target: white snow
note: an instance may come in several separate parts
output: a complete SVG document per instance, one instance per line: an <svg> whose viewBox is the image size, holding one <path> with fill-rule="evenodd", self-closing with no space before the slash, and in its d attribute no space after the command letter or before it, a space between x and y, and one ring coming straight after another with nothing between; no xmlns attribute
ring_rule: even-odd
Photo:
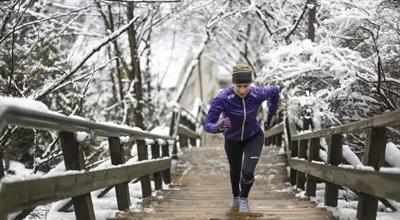
<svg viewBox="0 0 400 220"><path fill-rule="evenodd" d="M158 126L154 128L150 131L151 133L165 136L169 136L169 127L165 126Z"/></svg>
<svg viewBox="0 0 400 220"><path fill-rule="evenodd" d="M161 138L157 139L158 144L160 145L164 145L168 142L163 139L159 139Z"/></svg>
<svg viewBox="0 0 400 220"><path fill-rule="evenodd" d="M39 111L44 112L48 112L49 110L47 106L43 103L39 101L36 101L32 99L24 98L20 98L10 97L0 96L0 105L9 106L13 106L21 108Z"/></svg>
<svg viewBox="0 0 400 220"><path fill-rule="evenodd" d="M400 151L398 147L394 143L390 142L386 144L385 159L389 164L395 167L400 167Z"/></svg>
<svg viewBox="0 0 400 220"><path fill-rule="evenodd" d="M343 145L342 148L342 154L343 156L346 160L348 162L352 165L354 166L358 165L362 165L362 163L355 154L350 148L348 145Z"/></svg>
<svg viewBox="0 0 400 220"><path fill-rule="evenodd" d="M130 137L128 136L121 136L120 138L119 136L120 142L121 143L128 143L130 139Z"/></svg>
<svg viewBox="0 0 400 220"><path fill-rule="evenodd" d="M400 167L381 167L379 171L385 173L389 173L400 174Z"/></svg>
<svg viewBox="0 0 400 220"><path fill-rule="evenodd" d="M155 142L155 140L153 139L146 138L145 140L145 144L148 145L154 144Z"/></svg>
<svg viewBox="0 0 400 220"><path fill-rule="evenodd" d="M79 142L83 142L87 140L90 136L87 132L83 132L79 131L80 132L76 132L76 141Z"/></svg>
<svg viewBox="0 0 400 220"><path fill-rule="evenodd" d="M77 115L69 115L68 117L75 119L86 121L87 121L89 120L85 118Z"/></svg>

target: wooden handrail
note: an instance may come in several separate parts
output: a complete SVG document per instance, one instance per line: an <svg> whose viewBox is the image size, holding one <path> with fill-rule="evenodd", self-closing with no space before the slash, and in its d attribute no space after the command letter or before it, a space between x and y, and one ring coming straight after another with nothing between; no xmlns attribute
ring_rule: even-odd
<svg viewBox="0 0 400 220"><path fill-rule="evenodd" d="M306 195L311 196L315 196L317 178L325 182L325 196L324 201L327 206L337 206L339 186L343 186L355 191L359 198L357 210L357 219L376 219L377 205L379 200L385 204L389 204L385 199L391 199L400 201L400 191L398 187L400 180L400 174L379 172L385 161L386 135L386 127L400 125L400 110L397 110L367 119L321 130L297 134L294 124L288 120L285 124L280 124L265 132L266 143L274 145L285 136L285 149L287 153L289 168L290 166L290 182L298 188L306 190ZM368 166L370 170L362 170L350 168L344 168L339 166L343 161L342 149L343 143L343 134L361 132L366 133L367 139L364 150L363 165ZM320 138L329 138L330 142L327 151L327 161L319 163L314 160L319 160Z"/></svg>
<svg viewBox="0 0 400 220"><path fill-rule="evenodd" d="M284 132L284 124L282 123L279 124L269 129L265 132L265 136L272 136L276 135L281 134Z"/></svg>
<svg viewBox="0 0 400 220"><path fill-rule="evenodd" d="M30 210L36 206L69 197L73 197L76 219L95 219L90 192L104 187L115 186L119 210L125 210L130 204L128 182L135 178L140 178L142 186L142 197L151 195L150 174L154 175L156 189L162 189L162 179L167 185L171 180L170 176L171 158L169 148L170 144L160 144L156 143L151 145L152 156L154 160L148 161L147 146L143 139L152 139L175 140L178 135L183 139L190 138L192 142L201 137L195 130L195 125L185 118L181 123L178 116L177 125L170 127L177 130L168 136L156 134L125 126L94 122L83 119L70 117L56 113L39 111L11 105L0 105L0 128L10 125L15 125L26 128L33 128L41 130L55 130L60 131L59 135L65 163L67 170L77 170L70 174L65 174L61 176L45 177L41 179L35 179L10 182L2 181L0 185L0 220L6 219L7 213L18 211L23 209ZM120 166L107 169L84 172L84 158L74 134L78 131L85 131L94 136L108 137L112 164ZM124 165L124 151L119 136L130 136L137 140L139 160L146 160L132 165Z"/></svg>
<svg viewBox="0 0 400 220"><path fill-rule="evenodd" d="M80 171L71 171L77 173L68 174L64 174L57 176L18 181L6 181L1 183L1 201L7 201L0 203L0 209L9 213L24 209L30 208L62 199L75 196L80 195L103 188L132 180L132 179L147 175L170 168L171 162L171 158L164 158L162 159L140 162L130 165L124 165L117 167L91 171L80 173Z"/></svg>
<svg viewBox="0 0 400 220"><path fill-rule="evenodd" d="M16 125L27 128L31 128L47 130L59 130L71 132L84 131L99 136L111 137L128 136L132 136L137 139L155 138L168 139L173 139L173 137L160 135L128 127L129 126L124 127L116 125L99 123L94 122L82 119L69 117L64 115L53 113L44 112L13 106L2 105L0 108L0 128L10 124Z"/></svg>
<svg viewBox="0 0 400 220"><path fill-rule="evenodd" d="M200 138L200 134L197 133L192 130L186 126L184 125L179 124L178 129L178 134L184 135L190 138L196 138L194 139Z"/></svg>
<svg viewBox="0 0 400 220"><path fill-rule="evenodd" d="M376 171L352 169L310 162L303 160L292 158L289 162L290 167L302 172L308 174L326 181L340 185L355 190L383 198L394 199L392 200L400 201L400 190L392 190L394 189L398 189L400 181L400 174L392 173L384 173ZM382 187L382 183L384 180L384 187Z"/></svg>
<svg viewBox="0 0 400 220"><path fill-rule="evenodd" d="M359 132L368 128L377 127L388 127L398 125L400 124L400 109L392 112L387 113L367 119L338 126L328 128L312 132L295 135L292 136L292 140L298 140L315 138L320 137L324 137L336 134L340 134L349 133Z"/></svg>

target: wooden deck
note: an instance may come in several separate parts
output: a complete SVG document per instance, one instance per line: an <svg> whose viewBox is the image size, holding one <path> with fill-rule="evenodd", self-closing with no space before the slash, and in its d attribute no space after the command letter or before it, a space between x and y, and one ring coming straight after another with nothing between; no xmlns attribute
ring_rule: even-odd
<svg viewBox="0 0 400 220"><path fill-rule="evenodd" d="M144 208L142 212L132 213L119 213L118 219L219 219L296 219L312 220L335 219L331 213L324 208L317 208L315 203L305 200L301 200L294 197L292 190L289 186L284 155L278 155L278 149L274 147L264 147L261 158L257 166L255 175L256 179L249 196L250 213L242 213L234 212L230 210L232 199L229 177L229 169L222 142L199 148L193 148L186 150L177 163L174 169L175 174L170 189L161 191L155 196L145 200L143 203Z"/></svg>

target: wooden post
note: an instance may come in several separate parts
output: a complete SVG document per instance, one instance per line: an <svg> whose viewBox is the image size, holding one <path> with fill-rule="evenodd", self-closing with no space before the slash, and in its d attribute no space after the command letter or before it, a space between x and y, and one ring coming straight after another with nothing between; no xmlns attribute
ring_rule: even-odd
<svg viewBox="0 0 400 220"><path fill-rule="evenodd" d="M62 131L59 134L66 170L84 170L85 166L83 153L83 149L79 147L79 143L75 140L75 133ZM80 195L72 198L74 206L75 214L77 220L94 220L95 216L91 196L90 192L82 195Z"/></svg>
<svg viewBox="0 0 400 220"><path fill-rule="evenodd" d="M271 136L270 138L271 142L270 145L274 146L275 144L275 140L274 136Z"/></svg>
<svg viewBox="0 0 400 220"><path fill-rule="evenodd" d="M5 206L6 206L4 200L5 202L5 194L4 192L5 188L3 187L4 188L0 188L0 220L7 220L8 212L8 211Z"/></svg>
<svg viewBox="0 0 400 220"><path fill-rule="evenodd" d="M343 136L340 134L336 134L331 136L331 143L329 144L328 151L328 164L334 166L336 166L342 162L342 154ZM325 205L335 207L337 206L338 193L339 187L338 185L332 183L326 182L325 193Z"/></svg>
<svg viewBox="0 0 400 220"><path fill-rule="evenodd" d="M319 138L312 138L310 141L310 145L308 151L308 161L318 160L319 158L320 141ZM306 175L307 182L306 189L306 195L310 197L311 196L315 197L316 195L316 186L317 180L314 176L310 175Z"/></svg>
<svg viewBox="0 0 400 220"><path fill-rule="evenodd" d="M179 135L180 146L181 150L183 148L187 148L188 146L188 138L184 135Z"/></svg>
<svg viewBox="0 0 400 220"><path fill-rule="evenodd" d="M119 137L110 137L108 138L109 144L110 154L112 165L117 165L126 163L125 162L123 145L121 145ZM129 208L130 204L130 200L128 182L127 182L115 185L115 189L116 193L118 208L120 210L125 210Z"/></svg>
<svg viewBox="0 0 400 220"><path fill-rule="evenodd" d="M161 190L162 188L162 179L161 172L156 172L153 174L155 185L155 189L157 190ZM151 145L152 159L155 159L160 158L160 146L156 141L155 143Z"/></svg>
<svg viewBox="0 0 400 220"><path fill-rule="evenodd" d="M281 148L282 142L282 133L281 133L277 135L277 144L278 148Z"/></svg>
<svg viewBox="0 0 400 220"><path fill-rule="evenodd" d="M167 169L162 171L163 175L164 183L168 184L171 183L170 170L170 168ZM162 157L169 157L169 145L167 140L166 139L165 144L162 145Z"/></svg>
<svg viewBox="0 0 400 220"><path fill-rule="evenodd" d="M300 143L298 147L298 158L301 159L301 158L306 159L307 155L307 150L308 140L300 140L299 143ZM299 188L303 190L305 189L305 179L306 181L305 173L297 171L296 181L296 185L298 189Z"/></svg>
<svg viewBox="0 0 400 220"><path fill-rule="evenodd" d="M150 196L151 196L151 189L150 176L148 175L147 175L140 177L140 178L142 193L142 197L144 198ZM148 156L147 145L146 145L144 140L137 140L137 147L138 157L139 161L146 160L148 159Z"/></svg>
<svg viewBox="0 0 400 220"><path fill-rule="evenodd" d="M182 140L184 143L183 142L183 147L187 147L187 148L189 147L189 143L190 139L188 136L184 135L182 135ZM186 117L188 116L184 117L181 117L181 124L187 127L187 128L191 128L189 126L189 121ZM182 146L182 141L181 143L181 148Z"/></svg>
<svg viewBox="0 0 400 220"><path fill-rule="evenodd" d="M370 128L366 130L367 138L367 143L365 147L363 160L363 164L367 166L373 166L377 172L384 163L385 159L386 137L386 128L382 127L377 127L375 128ZM357 218L361 220L376 220L378 202L378 198L374 196L365 193L359 192L359 198L357 210Z"/></svg>
<svg viewBox="0 0 400 220"><path fill-rule="evenodd" d="M169 136L174 137L175 134L176 122L177 124L176 119L177 113L174 111L173 111L171 120L169 132ZM174 140L172 151L172 159L178 159L177 153L178 153L176 140Z"/></svg>
<svg viewBox="0 0 400 220"><path fill-rule="evenodd" d="M298 141L292 141L291 144L290 149L291 147L291 155L289 156L293 157L297 157L298 155ZM290 171L290 181L291 185L296 185L296 183L297 171L291 168Z"/></svg>
<svg viewBox="0 0 400 220"><path fill-rule="evenodd" d="M172 159L178 159L178 158L177 154L178 156L177 142L178 141L174 140L172 146Z"/></svg>
<svg viewBox="0 0 400 220"><path fill-rule="evenodd" d="M191 138L190 140L190 144L195 147L197 147L197 143L196 138ZM192 122L190 122L189 126L191 130L195 132L196 130L196 124Z"/></svg>

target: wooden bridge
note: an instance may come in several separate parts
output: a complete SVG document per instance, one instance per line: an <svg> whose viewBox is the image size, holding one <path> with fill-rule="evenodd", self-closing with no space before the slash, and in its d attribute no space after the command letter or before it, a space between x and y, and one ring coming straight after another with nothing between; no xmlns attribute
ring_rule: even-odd
<svg viewBox="0 0 400 220"><path fill-rule="evenodd" d="M8 213L22 211L19 218L27 214L36 206L66 198L72 198L76 219L95 219L90 192L103 188L108 189L115 188L119 212L115 219L304 219L336 219L324 208L317 208L315 204L307 200L295 198L290 185L306 190L306 196L315 196L317 182L325 183L325 205L335 207L337 204L339 187L347 187L354 191L359 197L357 217L363 220L376 218L378 200L385 203L387 199L400 200L400 174L396 173L379 172L380 167L384 164L385 136L386 127L400 124L400 110L369 119L319 131L301 134L297 134L289 117L279 124L266 132L266 146L256 170L256 181L250 194L251 213L238 213L230 210L231 197L227 163L224 153L222 142L213 142L197 148L187 148L190 142L193 146L202 136L194 130L204 115L204 109L199 105L199 114L194 116L187 113L181 114L181 109L173 111L169 135L162 135L120 126L92 122L51 113L42 112L11 106L0 106L0 123L3 128L7 124L30 128L60 131L59 135L65 163L68 173L57 176L16 181L1 181L0 194L0 220L6 219ZM106 169L85 171L85 162L82 150L73 135L78 131L85 131L94 136L108 137L111 158L113 166ZM360 170L337 166L345 162L342 156L343 133L366 132L368 137L363 162L366 166L372 166L372 170L364 169ZM133 213L128 211L130 204L130 194L127 184L135 178L140 178L144 206L154 211ZM135 139L138 147L138 157L141 162L125 164L125 156L119 137L129 136ZM319 159L320 138L329 138L328 158L326 164ZM156 191L162 189L162 182L170 184L168 189L162 190L159 196L151 196L151 178L154 182ZM144 139L155 139L154 144L146 145ZM178 156L177 141L184 154ZM279 146L285 148L285 154L278 154ZM290 169L289 176L286 168L288 164ZM173 158L177 159L175 164L171 162ZM151 150L151 159L147 153ZM174 171L171 182L171 170Z"/></svg>
<svg viewBox="0 0 400 220"><path fill-rule="evenodd" d="M324 208L317 208L315 203L313 203L308 200L300 200L294 197L294 189L290 187L286 166L286 155L278 155L279 147L272 145L264 148L256 169L256 179L249 197L251 213L241 213L231 210L232 196L229 175L229 169L222 142L215 142L199 148L193 148L186 150L176 165L176 171L170 189L164 190L156 197L150 199L144 203L145 207L153 211L138 213L120 213L116 219L217 219L298 219L311 220L336 219Z"/></svg>

